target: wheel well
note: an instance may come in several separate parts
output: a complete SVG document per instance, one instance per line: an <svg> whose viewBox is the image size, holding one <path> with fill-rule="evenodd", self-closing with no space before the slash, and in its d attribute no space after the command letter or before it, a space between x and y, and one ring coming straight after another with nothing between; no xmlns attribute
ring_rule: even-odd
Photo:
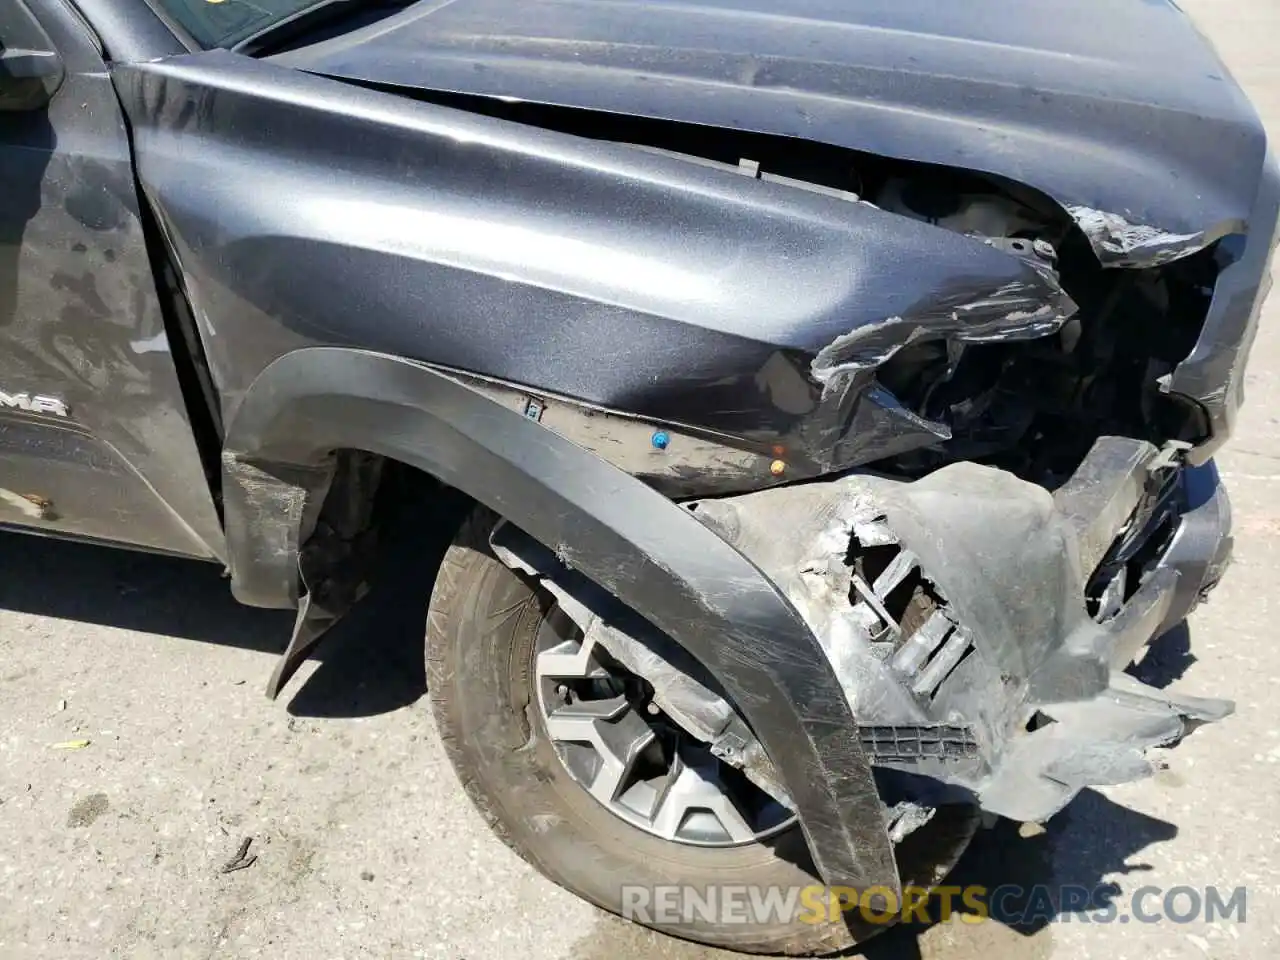
<svg viewBox="0 0 1280 960"><path fill-rule="evenodd" d="M265 369L244 397L230 426L223 458L233 590L270 607L297 600L297 568L291 543L313 541L327 512L324 529L341 530L343 495L310 508L322 489L327 500L342 459L352 484L374 466L366 454L335 458L333 450L360 447L413 465L461 487L542 544L554 545L557 557L671 636L718 677L776 763L807 834L821 875L829 883L880 885L901 892L892 847L875 794L870 763L859 742L829 735L857 723L819 641L779 588L725 540L661 494L571 441L430 368L400 357L351 348L309 347L284 354ZM341 613L310 592L269 690L278 692L293 664ZM368 531L376 496L354 498ZM282 514L270 528L256 522L274 500ZM359 566L339 556L335 570Z"/></svg>
<svg viewBox="0 0 1280 960"><path fill-rule="evenodd" d="M343 448L334 451L335 468L333 480L321 506L319 517L347 531L355 532L361 526L384 529L411 514L420 514L423 503L434 503L443 508L439 518L449 524L450 532L465 519L477 502L467 493L442 481L428 472L399 460L355 448Z"/></svg>
<svg viewBox="0 0 1280 960"><path fill-rule="evenodd" d="M353 599L363 587L371 584L391 532L410 522L416 527L429 522L433 532L447 538L452 535L477 502L466 493L407 463L355 448L341 448L332 452L333 474L308 530L303 529L299 550L299 567L309 586L323 581L330 590L349 591Z"/></svg>

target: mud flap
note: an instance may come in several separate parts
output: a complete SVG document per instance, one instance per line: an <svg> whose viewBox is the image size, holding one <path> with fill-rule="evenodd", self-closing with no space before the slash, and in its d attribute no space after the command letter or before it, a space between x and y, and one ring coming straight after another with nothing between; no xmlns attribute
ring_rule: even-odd
<svg viewBox="0 0 1280 960"><path fill-rule="evenodd" d="M274 700L327 632L367 593L369 588L365 575L373 550L373 536L369 535L354 542L354 549L340 551L338 560L320 541L319 549L304 549L299 567L300 582L303 590L290 640L275 668L266 688L267 697Z"/></svg>
<svg viewBox="0 0 1280 960"><path fill-rule="evenodd" d="M342 617L342 612L327 609L315 599L315 594L308 590L301 598L289 643L279 659L267 685L266 694L272 700L276 699L283 688L294 675L324 635Z"/></svg>
<svg viewBox="0 0 1280 960"><path fill-rule="evenodd" d="M278 662L267 685L266 695L274 700L327 632L369 591L367 576L375 551L376 538L372 531L350 540L342 540L321 534L302 551L299 564L299 581L302 590L294 626L288 645ZM327 535L333 531L325 525Z"/></svg>

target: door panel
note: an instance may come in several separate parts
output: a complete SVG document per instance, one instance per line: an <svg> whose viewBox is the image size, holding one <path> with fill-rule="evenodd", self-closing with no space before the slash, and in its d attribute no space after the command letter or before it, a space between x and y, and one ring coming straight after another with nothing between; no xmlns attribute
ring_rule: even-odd
<svg viewBox="0 0 1280 960"><path fill-rule="evenodd" d="M221 528L185 407L144 240L126 127L94 38L62 0L40 0L30 6L64 62L65 78L49 104L41 109L0 112L0 522L47 534L91 538L182 554L210 557L222 555ZM0 30L20 14L19 0L0 0Z"/></svg>

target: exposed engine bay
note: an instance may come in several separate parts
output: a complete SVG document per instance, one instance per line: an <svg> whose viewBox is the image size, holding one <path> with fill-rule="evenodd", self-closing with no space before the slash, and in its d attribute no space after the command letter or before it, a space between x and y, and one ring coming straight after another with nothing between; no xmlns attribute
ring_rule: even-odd
<svg viewBox="0 0 1280 960"><path fill-rule="evenodd" d="M1192 349L1207 309L1218 270L1210 250L1146 271L1103 271L1078 233L1001 194L940 193L916 181L890 181L879 196L881 207L971 235L1019 256L1034 257L1058 279L1080 309L1056 337L1022 345L972 345L950 357L944 343L908 345L882 368L878 377L904 403L925 418L949 424L951 435L940 454L904 455L892 465L910 475L956 459L991 463L1050 486L1070 474L1099 435L1131 436L1160 444L1168 440L1195 442L1207 429L1194 406L1174 402L1159 383Z"/></svg>
<svg viewBox="0 0 1280 960"><path fill-rule="evenodd" d="M924 185L927 181L889 181L878 198L882 207L980 238L1013 254L1035 258L1059 280L1080 309L1056 337L1017 345L976 345L949 357L945 344L929 343L907 346L881 369L879 378L904 403L925 418L949 424L951 435L940 455L902 456L893 466L914 475L942 463L961 459L991 463L1050 486L1070 474L1099 435L1129 436L1156 442L1201 440L1206 428L1194 406L1176 403L1160 389L1160 382L1193 348L1209 303L1217 270L1211 250L1147 271L1103 271L1076 231L1046 219L1031 208L1000 194L940 193Z"/></svg>

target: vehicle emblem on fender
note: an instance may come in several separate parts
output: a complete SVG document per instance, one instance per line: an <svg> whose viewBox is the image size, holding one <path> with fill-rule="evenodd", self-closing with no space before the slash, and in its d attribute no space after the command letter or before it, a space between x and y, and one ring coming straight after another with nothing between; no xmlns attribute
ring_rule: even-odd
<svg viewBox="0 0 1280 960"><path fill-rule="evenodd" d="M45 395L31 395L24 392L11 394L0 389L0 408L9 409L16 409L31 413L52 415L64 418L69 417L69 410L67 404L61 399Z"/></svg>

